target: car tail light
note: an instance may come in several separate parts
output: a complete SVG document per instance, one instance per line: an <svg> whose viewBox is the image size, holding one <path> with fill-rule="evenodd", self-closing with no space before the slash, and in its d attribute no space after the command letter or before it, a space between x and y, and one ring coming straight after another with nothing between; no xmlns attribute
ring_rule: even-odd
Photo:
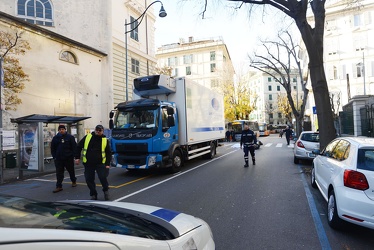
<svg viewBox="0 0 374 250"><path fill-rule="evenodd" d="M297 141L297 146L301 148L305 148L305 147L301 141Z"/></svg>
<svg viewBox="0 0 374 250"><path fill-rule="evenodd" d="M369 187L369 185L365 176L365 175L360 172L352 170L345 170L344 173L344 186L355 189L362 190L367 190Z"/></svg>

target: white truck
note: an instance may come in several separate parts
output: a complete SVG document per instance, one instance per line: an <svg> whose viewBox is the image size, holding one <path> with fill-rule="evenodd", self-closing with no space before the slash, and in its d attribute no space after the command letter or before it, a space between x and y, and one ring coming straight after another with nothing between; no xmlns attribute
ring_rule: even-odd
<svg viewBox="0 0 374 250"><path fill-rule="evenodd" d="M174 79L164 75L154 75L134 79L134 93L138 96L134 100L118 104L110 113L111 143L113 153L113 166L129 169L170 168L170 172L179 172L185 161L202 156L210 159L215 156L219 140L225 137L224 109L223 96L187 78L182 77Z"/></svg>

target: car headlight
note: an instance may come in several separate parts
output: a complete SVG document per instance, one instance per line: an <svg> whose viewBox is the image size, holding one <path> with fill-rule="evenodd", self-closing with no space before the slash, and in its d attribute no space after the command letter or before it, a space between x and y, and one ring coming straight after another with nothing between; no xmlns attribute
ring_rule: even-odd
<svg viewBox="0 0 374 250"><path fill-rule="evenodd" d="M148 159L148 166L152 166L156 164L156 156L150 156Z"/></svg>

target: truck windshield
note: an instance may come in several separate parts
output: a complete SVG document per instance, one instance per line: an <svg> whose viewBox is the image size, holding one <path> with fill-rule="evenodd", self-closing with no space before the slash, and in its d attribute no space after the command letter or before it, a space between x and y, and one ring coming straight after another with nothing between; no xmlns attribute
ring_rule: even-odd
<svg viewBox="0 0 374 250"><path fill-rule="evenodd" d="M146 109L142 108L142 109L120 110L118 112L114 122L115 126L115 128L126 129L136 129L140 128L145 129L143 128L150 129L157 128L158 126L158 109Z"/></svg>

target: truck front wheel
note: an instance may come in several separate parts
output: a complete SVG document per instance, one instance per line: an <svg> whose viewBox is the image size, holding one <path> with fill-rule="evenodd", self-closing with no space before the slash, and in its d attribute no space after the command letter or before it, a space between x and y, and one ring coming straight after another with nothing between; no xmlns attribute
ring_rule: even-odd
<svg viewBox="0 0 374 250"><path fill-rule="evenodd" d="M170 171L171 173L175 173L180 171L183 164L183 161L182 156L179 150L175 150L173 153L172 160L172 165Z"/></svg>
<svg viewBox="0 0 374 250"><path fill-rule="evenodd" d="M212 142L210 145L210 152L208 154L204 155L204 158L207 159L213 159L215 157L216 153L216 148L215 143Z"/></svg>

